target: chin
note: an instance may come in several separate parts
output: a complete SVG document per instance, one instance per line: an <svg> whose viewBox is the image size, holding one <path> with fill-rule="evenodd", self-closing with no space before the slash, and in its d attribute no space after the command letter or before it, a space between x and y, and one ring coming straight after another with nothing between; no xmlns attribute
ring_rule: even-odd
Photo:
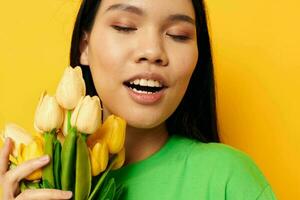
<svg viewBox="0 0 300 200"><path fill-rule="evenodd" d="M127 126L128 126L140 129L150 129L154 128L158 126L162 123L163 123L163 120L160 120L160 121L156 119L157 120L143 119L139 118L141 119L128 119L127 122Z"/></svg>

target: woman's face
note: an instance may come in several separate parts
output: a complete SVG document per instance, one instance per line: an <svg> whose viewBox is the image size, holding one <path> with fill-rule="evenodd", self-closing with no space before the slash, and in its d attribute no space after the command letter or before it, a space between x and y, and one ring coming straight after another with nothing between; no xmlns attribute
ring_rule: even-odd
<svg viewBox="0 0 300 200"><path fill-rule="evenodd" d="M198 54L195 21L195 15L192 2L189 0L103 0L100 6L91 32L87 34L81 45L81 52L80 63L88 66L89 64L96 89L103 103L106 114L114 114L123 117L130 126L138 128L153 128L163 123L176 109L183 97L198 59Z"/></svg>

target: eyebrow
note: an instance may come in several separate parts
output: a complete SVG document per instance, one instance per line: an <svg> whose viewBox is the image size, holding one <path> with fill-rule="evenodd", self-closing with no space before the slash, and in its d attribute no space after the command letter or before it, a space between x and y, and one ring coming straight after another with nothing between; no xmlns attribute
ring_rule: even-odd
<svg viewBox="0 0 300 200"><path fill-rule="evenodd" d="M127 4L114 4L107 8L105 12L116 10L119 10L131 13L133 13L137 15L141 16L145 15L144 11L140 8ZM167 19L169 21L175 22L178 21L182 21L187 22L193 25L195 25L195 20L189 16L184 14L172 14L174 15L170 15Z"/></svg>

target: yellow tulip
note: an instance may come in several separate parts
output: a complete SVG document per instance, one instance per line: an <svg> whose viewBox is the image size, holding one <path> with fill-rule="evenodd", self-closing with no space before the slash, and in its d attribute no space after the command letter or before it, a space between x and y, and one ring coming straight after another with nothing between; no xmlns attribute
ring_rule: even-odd
<svg viewBox="0 0 300 200"><path fill-rule="evenodd" d="M93 147L89 147L90 160L92 169L92 176L96 176L98 175L106 169L108 162L109 154L107 144L103 141L99 140Z"/></svg>
<svg viewBox="0 0 300 200"><path fill-rule="evenodd" d="M86 96L80 100L73 112L71 118L71 125L76 127L78 131L82 133L91 134L93 133L100 127L101 123L101 110L100 101L98 97L97 96L89 97L91 96Z"/></svg>
<svg viewBox="0 0 300 200"><path fill-rule="evenodd" d="M82 74L81 68L78 66L74 68L70 67L67 67L64 72L62 79L60 81L56 91L56 98L60 105L64 108L68 110L71 110L75 108L79 101L81 97L85 96L86 90L85 83Z"/></svg>
<svg viewBox="0 0 300 200"><path fill-rule="evenodd" d="M32 142L27 145L21 144L21 146L19 149L19 155L17 159L19 165L29 160L40 157L40 156L44 155L43 149L43 145L42 141L38 138L36 137ZM42 170L40 169L38 169L31 174L24 179L26 179L31 181L40 179L42 176Z"/></svg>
<svg viewBox="0 0 300 200"><path fill-rule="evenodd" d="M125 140L126 126L126 121L123 119L119 117L114 115L110 115L105 121L100 131L103 136L106 143L108 144L109 152L113 154L118 153L123 148Z"/></svg>
<svg viewBox="0 0 300 200"><path fill-rule="evenodd" d="M118 169L122 167L125 161L125 148L123 147L119 153L118 152L117 157L115 161L114 162L113 167L112 165L112 170L114 170Z"/></svg>
<svg viewBox="0 0 300 200"><path fill-rule="evenodd" d="M15 124L7 124L3 132L1 132L0 138L0 142L1 142L3 146L4 139L9 136L12 140L13 144L13 152L14 156L10 155L9 159L13 164L18 165L19 165L26 161L43 155L43 138L37 134L33 135L27 132L22 128ZM30 181L39 180L42 176L42 170L40 169L35 171L31 174L24 179L26 179Z"/></svg>
<svg viewBox="0 0 300 200"><path fill-rule="evenodd" d="M23 144L26 145L33 141L33 137L30 133L26 132L23 128L15 124L11 123L5 126L4 131L2 134L2 136L4 142L4 138L10 137L12 139L14 146L12 154L15 157L19 156L18 155L18 149L22 143Z"/></svg>
<svg viewBox="0 0 300 200"><path fill-rule="evenodd" d="M64 112L64 119L62 127L62 129L61 129L64 136L67 136L68 132L68 113L66 109Z"/></svg>
<svg viewBox="0 0 300 200"><path fill-rule="evenodd" d="M58 129L62 126L63 120L63 111L61 107L59 105L55 97L47 95L45 91L41 97L37 108L35 113L35 117L34 126L38 132L49 132L53 130L54 129Z"/></svg>
<svg viewBox="0 0 300 200"><path fill-rule="evenodd" d="M126 121L123 119L114 115L110 115L104 122L100 129L95 132L95 133L88 137L87 142L88 146L93 146L96 142L98 140L103 140L108 144L109 152L113 154L117 153L123 148L125 140L126 126Z"/></svg>
<svg viewBox="0 0 300 200"><path fill-rule="evenodd" d="M41 142L42 142L43 147L45 143L45 139L42 134L35 132L33 132L32 135L35 141L35 139L37 139Z"/></svg>
<svg viewBox="0 0 300 200"><path fill-rule="evenodd" d="M93 147L99 139L100 140L104 140L103 134L101 134L101 130L103 127L103 125L101 125L99 129L96 130L96 132L88 136L86 142L89 147Z"/></svg>

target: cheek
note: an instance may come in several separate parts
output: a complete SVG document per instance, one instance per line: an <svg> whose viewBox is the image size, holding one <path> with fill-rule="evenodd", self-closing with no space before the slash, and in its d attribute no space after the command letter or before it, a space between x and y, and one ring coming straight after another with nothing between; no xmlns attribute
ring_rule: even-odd
<svg viewBox="0 0 300 200"><path fill-rule="evenodd" d="M112 36L112 34L102 32L102 33L99 32L94 34L91 38L89 49L89 64L91 71L95 87L99 96L101 99L106 109L111 113L124 117L126 112L124 110L125 106L123 105L129 103L125 101L123 103L124 95L123 81L129 76L125 73L129 71L126 67L129 61L128 61L130 50L126 44L125 45L126 41L121 42Z"/></svg>
<svg viewBox="0 0 300 200"><path fill-rule="evenodd" d="M176 80L175 78L176 84L176 86L182 89L182 90L186 88L188 84L194 70L196 66L198 58L198 50L196 49L191 49L190 51L186 51L180 55L179 55L175 58L174 58L176 62L176 66L172 69L174 69L174 73L176 76Z"/></svg>
<svg viewBox="0 0 300 200"><path fill-rule="evenodd" d="M174 112L181 101L185 93L189 83L191 77L196 66L198 58L198 53L197 49L189 49L189 51L185 51L185 53L180 54L177 52L172 54L175 56L173 57L172 58L174 64L170 70L168 75L173 77L170 79L174 82L172 83L170 88L170 92L168 96L168 102L164 105L170 114Z"/></svg>
<svg viewBox="0 0 300 200"><path fill-rule="evenodd" d="M125 72L126 59L128 58L128 49L126 49L126 46L119 42L111 36L110 37L109 32L97 32L91 39L89 50L89 62L93 77L96 89L100 92L106 89L114 90L115 88L122 80L123 75Z"/></svg>
<svg viewBox="0 0 300 200"><path fill-rule="evenodd" d="M90 66L100 68L104 70L111 70L114 66L118 66L119 62L124 60L125 56L124 48L123 47L121 48L119 43L118 43L113 39L112 38L100 33L99 36L93 38L93 41L90 42L89 53Z"/></svg>

